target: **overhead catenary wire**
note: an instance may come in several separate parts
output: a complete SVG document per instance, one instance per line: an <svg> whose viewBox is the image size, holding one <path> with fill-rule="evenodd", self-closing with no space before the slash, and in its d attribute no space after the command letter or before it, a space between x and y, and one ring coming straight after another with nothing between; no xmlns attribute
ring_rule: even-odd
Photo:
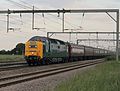
<svg viewBox="0 0 120 91"><path fill-rule="evenodd" d="M21 0L18 0L21 1L22 3L27 4L30 7L31 10L33 6ZM44 14L43 12L42 15L39 14L39 16L41 16L43 19L45 15ZM44 20L44 24L45 24L45 20ZM51 22L52 20L49 19ZM35 8L37 8L36 6ZM55 22L54 20L53 22ZM24 6L24 5L23 5ZM48 19L48 18L47 19ZM57 22L56 22L57 23Z"/></svg>
<svg viewBox="0 0 120 91"><path fill-rule="evenodd" d="M77 26L73 24L72 24L66 20L65 21L66 23L71 26L75 28L77 27L78 27L80 26ZM52 14L47 14L50 15L58 19L62 20L63 19L59 17L60 16L58 12L58 16L58 17L56 17ZM27 4L27 5L32 7L32 5L31 5L28 3L24 1L20 0L19 1L25 4ZM40 9L39 8L34 6L36 9ZM76 27L75 27L75 26L76 26Z"/></svg>
<svg viewBox="0 0 120 91"><path fill-rule="evenodd" d="M30 7L28 7L12 0L5 0L17 6L17 7L23 8L25 9ZM23 22L22 22L22 20L21 21L17 19L17 21L21 22L21 24L20 25L22 25ZM16 19L14 18L15 21ZM13 30L14 30L14 27ZM13 18L12 18L13 19ZM22 18L21 18L22 19ZM15 24L16 25L16 24Z"/></svg>
<svg viewBox="0 0 120 91"><path fill-rule="evenodd" d="M20 0L19 1L21 2L28 5L28 6L33 7L32 5L24 1ZM36 9L40 9L38 7L34 6ZM44 13L42 13L42 17L44 18ZM50 14L47 15L51 15L55 17L54 15Z"/></svg>
<svg viewBox="0 0 120 91"><path fill-rule="evenodd" d="M84 17L84 12L83 14L83 19Z"/></svg>
<svg viewBox="0 0 120 91"><path fill-rule="evenodd" d="M28 7L24 5L18 3L12 0L6 0L14 4L18 7L26 9L31 7ZM22 20L21 14L20 17L21 20L16 19L21 22L21 24L22 26L24 22ZM28 20L26 23L28 23L29 24ZM14 20L16 20L15 17ZM27 17L29 17L28 15Z"/></svg>
<svg viewBox="0 0 120 91"><path fill-rule="evenodd" d="M15 25L17 22L20 26L22 23L23 22L19 19L11 16L10 18L12 22L16 22ZM18 23L19 21L21 23Z"/></svg>
<svg viewBox="0 0 120 91"><path fill-rule="evenodd" d="M11 0L10 1L14 1L10 3L12 3L16 5L21 8L27 9L28 7L27 7L23 5L16 2L15 4L15 1ZM48 17L47 19L54 22L56 21L50 20ZM33 7L29 7L31 10L32 8ZM22 6L18 6L18 4L20 5ZM58 24L57 21L56 23ZM9 0L6 0L8 1L9 1ZM40 16L40 15L39 14L39 16Z"/></svg>
<svg viewBox="0 0 120 91"><path fill-rule="evenodd" d="M32 5L28 4L28 3L21 0L18 0L21 2L25 4L26 4L28 5L24 5L19 3L12 0L6 0L9 1L12 3L16 4L18 6L19 4L19 7L26 9L26 8L30 8L30 10ZM61 25L62 24L55 21L49 19L49 20ZM75 28L73 25L68 22L67 22L69 25ZM49 14L50 15L54 16L55 15ZM45 23L45 18L44 20L44 25ZM36 8L38 9L37 6ZM44 17L43 16L43 18L44 18ZM47 17L47 19L48 19L48 18ZM61 18L60 17L60 19L61 19ZM65 20L65 22L66 22L66 21Z"/></svg>
<svg viewBox="0 0 120 91"><path fill-rule="evenodd" d="M0 20L2 22L8 22L5 20ZM10 21L11 24L15 24L17 23L13 22Z"/></svg>
<svg viewBox="0 0 120 91"><path fill-rule="evenodd" d="M12 3L13 3L13 4L18 6L19 7L26 9L27 8L31 8L31 7L24 5L21 4L12 0L5 0Z"/></svg>

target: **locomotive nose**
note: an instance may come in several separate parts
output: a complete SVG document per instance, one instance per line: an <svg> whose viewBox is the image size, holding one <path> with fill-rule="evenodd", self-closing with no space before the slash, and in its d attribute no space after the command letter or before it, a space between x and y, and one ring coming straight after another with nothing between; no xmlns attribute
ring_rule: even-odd
<svg viewBox="0 0 120 91"><path fill-rule="evenodd" d="M32 52L32 56L34 53L35 52Z"/></svg>
<svg viewBox="0 0 120 91"><path fill-rule="evenodd" d="M33 56L37 56L38 55L37 51L31 51L31 55Z"/></svg>
<svg viewBox="0 0 120 91"><path fill-rule="evenodd" d="M31 59L36 58L42 58L43 56L43 43L40 41L28 41L25 46L25 56L29 59L30 59L33 58Z"/></svg>

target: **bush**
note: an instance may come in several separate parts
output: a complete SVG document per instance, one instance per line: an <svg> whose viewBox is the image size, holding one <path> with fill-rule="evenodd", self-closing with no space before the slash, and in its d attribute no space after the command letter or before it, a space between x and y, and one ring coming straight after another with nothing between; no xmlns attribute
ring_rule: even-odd
<svg viewBox="0 0 120 91"><path fill-rule="evenodd" d="M108 58L107 56L105 60L110 61L117 59L114 57L116 56L108 56Z"/></svg>

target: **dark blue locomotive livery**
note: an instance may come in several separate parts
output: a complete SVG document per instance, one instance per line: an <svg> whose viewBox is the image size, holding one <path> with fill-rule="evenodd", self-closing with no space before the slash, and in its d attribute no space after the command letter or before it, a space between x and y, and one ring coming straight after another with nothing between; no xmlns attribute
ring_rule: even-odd
<svg viewBox="0 0 120 91"><path fill-rule="evenodd" d="M30 39L30 40L26 42L25 47L25 57L26 61L30 64L36 64L34 63L40 64L38 63L43 64L47 64L55 62L65 62L81 60L92 59L105 57L109 55L110 55L110 51L98 48L91 47L82 45L73 44L66 42L56 39L55 39L44 37L39 36L35 36Z"/></svg>

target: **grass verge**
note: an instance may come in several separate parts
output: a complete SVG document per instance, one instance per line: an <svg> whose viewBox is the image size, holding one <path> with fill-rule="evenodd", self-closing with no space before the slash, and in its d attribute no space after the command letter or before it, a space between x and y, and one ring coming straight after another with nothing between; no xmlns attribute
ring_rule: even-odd
<svg viewBox="0 0 120 91"><path fill-rule="evenodd" d="M17 61L23 61L24 59L25 58L21 55L0 55L0 62L4 62Z"/></svg>
<svg viewBox="0 0 120 91"><path fill-rule="evenodd" d="M79 74L75 74L75 76L73 78L66 82L64 82L58 85L55 89L55 91L120 91L120 63L119 63L115 61L108 61L108 62L98 65L94 68L94 67L90 69L88 69Z"/></svg>

